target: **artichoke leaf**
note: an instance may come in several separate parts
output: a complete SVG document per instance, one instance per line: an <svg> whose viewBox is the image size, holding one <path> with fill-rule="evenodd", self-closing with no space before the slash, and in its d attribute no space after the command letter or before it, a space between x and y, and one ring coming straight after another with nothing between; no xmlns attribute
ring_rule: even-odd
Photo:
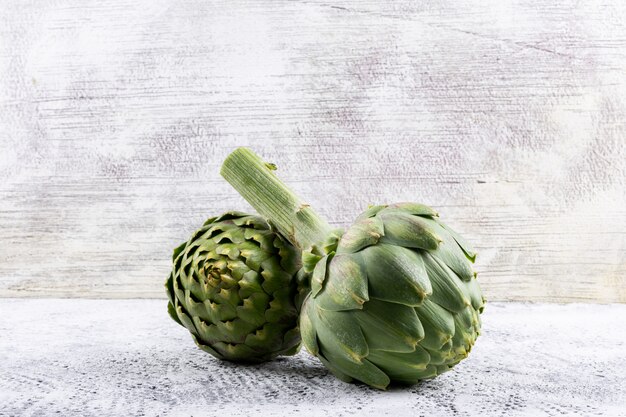
<svg viewBox="0 0 626 417"><path fill-rule="evenodd" d="M185 295L180 299L184 300L185 309L191 317L199 316L206 321L209 317L203 302L198 300L190 290L184 290L181 292Z"/></svg>
<svg viewBox="0 0 626 417"><path fill-rule="evenodd" d="M321 254L315 246L314 246L302 252L302 260L303 270L307 273L312 273L317 265L322 259L327 254Z"/></svg>
<svg viewBox="0 0 626 417"><path fill-rule="evenodd" d="M215 249L215 253L226 256L231 260L238 260L240 255L240 251L237 244L231 243L219 243Z"/></svg>
<svg viewBox="0 0 626 417"><path fill-rule="evenodd" d="M184 327L184 325L181 321L176 312L176 309L172 303L173 302L168 302L168 306L167 307L169 316L176 322L180 325Z"/></svg>
<svg viewBox="0 0 626 417"><path fill-rule="evenodd" d="M326 279L328 263L331 261L334 256L332 253L320 259L319 259L315 265L311 279L311 292L314 297L320 292L323 286Z"/></svg>
<svg viewBox="0 0 626 417"><path fill-rule="evenodd" d="M424 299L432 293L432 288L421 256L416 252L410 249L383 244L379 244L365 249L358 254L362 257L369 285L369 297L410 306L419 306Z"/></svg>
<svg viewBox="0 0 626 417"><path fill-rule="evenodd" d="M217 322L208 326L212 332L217 327L216 335L221 335L221 339L216 339L212 338L207 340L220 340L229 343L244 343L247 336L252 333L258 331L258 327L237 317L231 320Z"/></svg>
<svg viewBox="0 0 626 417"><path fill-rule="evenodd" d="M348 383L352 382L355 379L353 378L347 374L344 373L328 361L321 355L316 355L327 369L337 378L342 381Z"/></svg>
<svg viewBox="0 0 626 417"><path fill-rule="evenodd" d="M174 249L172 257L172 261L175 262L178 257L183 251L186 247L188 242L184 242Z"/></svg>
<svg viewBox="0 0 626 417"><path fill-rule="evenodd" d="M214 302L225 308L233 309L232 314L235 315L234 308L235 306L239 305L241 300L239 296L237 288L230 288L223 286L219 291L214 294Z"/></svg>
<svg viewBox="0 0 626 417"><path fill-rule="evenodd" d="M458 314L455 319L456 330L452 340L454 346L458 348L460 347L462 348L461 352L465 353L467 348L473 344L473 341L476 337L473 330L473 327L465 327L460 318Z"/></svg>
<svg viewBox="0 0 626 417"><path fill-rule="evenodd" d="M261 250L268 252L271 252L275 250L273 246L274 234L268 230L246 229L244 233L245 239L254 241L258 243Z"/></svg>
<svg viewBox="0 0 626 417"><path fill-rule="evenodd" d="M338 311L356 309L361 309L364 302L368 300L368 289L366 273L362 265L355 258L355 256L348 254L339 254L331 258L326 269L326 277L321 291L313 292L317 305L322 309ZM313 282L316 285L318 281L315 274L319 267L315 268ZM321 261L318 265L323 264Z"/></svg>
<svg viewBox="0 0 626 417"><path fill-rule="evenodd" d="M452 312L460 312L467 306L471 305L469 298L469 294L466 294L467 289L463 288L463 284L458 278L455 273L442 262L439 261L428 253L423 256L424 263L433 288L433 292L429 299Z"/></svg>
<svg viewBox="0 0 626 417"><path fill-rule="evenodd" d="M245 345L254 349L258 349L279 350L282 344L282 336L284 332L282 326L275 323L266 323L263 327L253 332L250 332L245 338Z"/></svg>
<svg viewBox="0 0 626 417"><path fill-rule="evenodd" d="M413 352L418 344L424 337L424 330L414 308L400 304L386 302L378 300L371 300L364 304L363 311L357 311L353 313L359 324L367 342L370 352L376 349L395 352Z"/></svg>
<svg viewBox="0 0 626 417"><path fill-rule="evenodd" d="M175 297L174 288L174 272L170 272L167 279L165 283L166 293L168 297L169 303L173 304L174 302Z"/></svg>
<svg viewBox="0 0 626 417"><path fill-rule="evenodd" d="M444 365L452 359L454 358L455 354L451 350L439 349L428 349L430 356L430 365Z"/></svg>
<svg viewBox="0 0 626 417"><path fill-rule="evenodd" d="M239 294L240 298L244 299L249 297L253 294L263 291L260 274L254 270L250 270L243 274L242 278L238 282L239 288Z"/></svg>
<svg viewBox="0 0 626 417"><path fill-rule="evenodd" d="M476 259L477 253L473 246L468 243L465 239L451 228L445 224L436 220L438 224L448 232L452 236L464 253L466 257L470 262L474 263Z"/></svg>
<svg viewBox="0 0 626 417"><path fill-rule="evenodd" d="M419 345L430 350L439 350L451 340L455 332L454 318L450 312L432 303L427 306L434 308L431 312L428 308L421 307L416 310L419 317L424 328L425 336L421 341ZM441 318L437 317L436 314L441 314Z"/></svg>
<svg viewBox="0 0 626 417"><path fill-rule="evenodd" d="M264 279L262 286L265 291L270 294L281 288L289 285L292 277L286 272L280 268L280 262L276 257L272 257L263 262L261 266L261 275Z"/></svg>
<svg viewBox="0 0 626 417"><path fill-rule="evenodd" d="M280 259L281 267L286 271L291 274L295 274L301 267L300 257L298 256L296 251L293 246L284 240L280 235L276 235L273 244L278 250L278 258Z"/></svg>
<svg viewBox="0 0 626 417"><path fill-rule="evenodd" d="M314 303L310 301L310 294L302 304L302 312L300 316L299 326L301 333L302 341L307 350L314 356L318 356L319 352L319 348L316 331L311 319L312 315L316 314Z"/></svg>
<svg viewBox="0 0 626 417"><path fill-rule="evenodd" d="M466 283L466 289L471 301L472 307L476 310L481 311L484 305L485 301L483 296L477 279L475 277Z"/></svg>
<svg viewBox="0 0 626 417"><path fill-rule="evenodd" d="M321 345L325 346L326 351L332 351L335 356L341 356L347 360L356 363L361 363L362 359L367 356L368 348L365 338L352 312L322 310L316 306L313 309L313 314L309 316L314 328L316 328L318 340ZM316 303L313 298L312 303Z"/></svg>
<svg viewBox="0 0 626 417"><path fill-rule="evenodd" d="M420 307L416 308L416 312L424 324L428 323L436 331L450 336L454 334L455 330L454 318L453 313L429 299L424 302Z"/></svg>
<svg viewBox="0 0 626 417"><path fill-rule="evenodd" d="M293 302L294 295L292 289L287 286L276 291L272 295L273 297L266 306L265 315L266 321L270 323L280 323L293 321L293 318L297 317L297 312Z"/></svg>
<svg viewBox="0 0 626 417"><path fill-rule="evenodd" d="M202 228L202 229L206 229L208 227L216 221L217 217L210 217L203 223Z"/></svg>
<svg viewBox="0 0 626 417"><path fill-rule="evenodd" d="M203 304L208 315L208 320L213 323L218 323L216 322L231 320L237 317L237 303L233 304L228 302L218 302L216 297L215 301L205 300ZM201 318L205 318L204 316Z"/></svg>
<svg viewBox="0 0 626 417"><path fill-rule="evenodd" d="M246 213L234 210L226 212L219 216L212 219L214 219L213 223L222 222L229 222L233 224L240 225L244 224L250 216Z"/></svg>
<svg viewBox="0 0 626 417"><path fill-rule="evenodd" d="M230 228L222 231L220 234L214 236L209 240L215 242L219 244L224 243L234 243L238 244L246 241L245 236L244 229L238 228Z"/></svg>
<svg viewBox="0 0 626 417"><path fill-rule="evenodd" d="M274 255L270 252L262 251L257 245L249 241L247 241L237 245L240 251L241 256L244 260L246 266L251 269L256 270L260 269L262 263Z"/></svg>
<svg viewBox="0 0 626 417"><path fill-rule="evenodd" d="M387 205L371 205L363 212L359 215L356 219L357 222L364 219L370 218L376 216L376 214L387 207Z"/></svg>
<svg viewBox="0 0 626 417"><path fill-rule="evenodd" d="M438 213L432 208L423 204L408 202L403 202L399 203L395 203L387 206L386 212L399 211L413 215L420 216L437 217Z"/></svg>
<svg viewBox="0 0 626 417"><path fill-rule="evenodd" d="M339 241L339 244L337 248L337 253L352 253L357 252L368 246L375 245L381 238L384 234L384 230L383 223L380 218L376 217L360 219L350 227L343 235Z"/></svg>
<svg viewBox="0 0 626 417"><path fill-rule="evenodd" d="M437 248L431 251L431 254L442 261L452 270L456 273L461 280L468 281L474 277L475 275L472 269L471 264L465 253L451 234L438 223L434 220L424 219L424 221L430 223L433 228L443 240Z"/></svg>
<svg viewBox="0 0 626 417"><path fill-rule="evenodd" d="M433 250L437 248L441 241L440 237L430 225L427 219L399 211L383 211L376 217L383 220L384 226L384 236L380 242L411 248Z"/></svg>
<svg viewBox="0 0 626 417"><path fill-rule="evenodd" d="M256 327L260 326L266 321L265 312L270 300L270 296L266 294L257 292L242 300L244 305L235 307L237 316L249 323L253 324Z"/></svg>
<svg viewBox="0 0 626 417"><path fill-rule="evenodd" d="M439 374L444 371L439 371L439 369L436 365L429 364L425 369L420 371L418 370L403 378L398 378L397 382L408 384L414 384L420 381L434 378Z"/></svg>
<svg viewBox="0 0 626 417"><path fill-rule="evenodd" d="M216 357L216 358L224 360L225 358L219 353L215 350L209 346L203 343L198 339L196 335L192 333L192 338L193 340L200 349Z"/></svg>
<svg viewBox="0 0 626 417"><path fill-rule="evenodd" d="M424 371L428 368L430 360L430 355L427 350L417 347L414 351L407 353L401 353L384 351L372 350L368 356L368 360L382 370L393 380L401 381L412 380L418 380L422 376Z"/></svg>
<svg viewBox="0 0 626 417"><path fill-rule="evenodd" d="M232 361L253 362L257 362L261 360L261 358L257 359L258 352L254 349L242 343L238 344L234 344L220 341L212 344L212 348L222 357Z"/></svg>
<svg viewBox="0 0 626 417"><path fill-rule="evenodd" d="M357 379L373 387L381 389L386 389L390 382L389 376L375 365L366 359L362 360L362 362L356 363L346 359L344 355L338 354L334 351L327 349L322 343L320 359L338 378L349 382L351 378Z"/></svg>
<svg viewBox="0 0 626 417"><path fill-rule="evenodd" d="M454 320L460 322L462 328L471 329L475 324L475 316L474 311L472 306L468 306L463 310L455 315Z"/></svg>
<svg viewBox="0 0 626 417"><path fill-rule="evenodd" d="M211 344L222 339L220 332L218 328L215 324L205 321L194 315L191 319L193 323L194 327L197 331L191 333L195 333L197 337L205 343L209 342ZM230 337L232 341L232 334Z"/></svg>
<svg viewBox="0 0 626 417"><path fill-rule="evenodd" d="M298 326L293 328L286 331L283 337L283 345L287 348L285 355L290 356L288 355L293 355L299 352L300 348L301 336L300 330Z"/></svg>

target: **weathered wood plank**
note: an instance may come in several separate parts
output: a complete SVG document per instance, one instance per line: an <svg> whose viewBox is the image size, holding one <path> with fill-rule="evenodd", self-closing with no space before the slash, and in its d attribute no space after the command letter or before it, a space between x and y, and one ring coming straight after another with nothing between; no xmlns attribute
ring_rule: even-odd
<svg viewBox="0 0 626 417"><path fill-rule="evenodd" d="M169 252L209 216L233 208L249 208L218 175L220 161L236 146L247 145L279 164L280 175L336 225L347 225L367 204L408 200L425 202L437 208L448 222L464 233L479 247L479 278L490 300L513 300L626 302L626 5L618 1L582 3L467 1L436 5L425 2L258 2L82 1L3 1L0 27L0 296L163 297L162 283L169 268Z"/></svg>

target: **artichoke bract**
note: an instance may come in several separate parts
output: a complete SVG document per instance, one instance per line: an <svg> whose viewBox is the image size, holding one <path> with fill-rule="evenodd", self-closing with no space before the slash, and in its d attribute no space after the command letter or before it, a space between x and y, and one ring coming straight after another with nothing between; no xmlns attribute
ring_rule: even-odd
<svg viewBox="0 0 626 417"><path fill-rule="evenodd" d="M345 232L334 230L307 205L285 187L274 173L275 166L264 162L249 149L239 148L225 160L221 173L259 213L270 220L277 230L302 251L303 272L309 279L310 291L303 302L300 321L303 342L309 352L318 357L336 376L345 381L357 380L384 390L391 382L412 384L445 372L468 355L480 331L480 314L483 310L484 300L472 268L476 253L456 232L439 221L437 213L425 205L410 203L375 206L368 209Z"/></svg>
<svg viewBox="0 0 626 417"><path fill-rule="evenodd" d="M229 212L217 217L211 218L187 241L173 251L173 268L166 282L166 289L169 300L168 311L172 318L190 331L195 342L203 350L220 359L239 362L263 362L281 355L293 355L298 351L301 341L298 326L298 312L294 303L298 290L296 274L300 268L300 253L287 241L273 231L261 217L238 212Z"/></svg>

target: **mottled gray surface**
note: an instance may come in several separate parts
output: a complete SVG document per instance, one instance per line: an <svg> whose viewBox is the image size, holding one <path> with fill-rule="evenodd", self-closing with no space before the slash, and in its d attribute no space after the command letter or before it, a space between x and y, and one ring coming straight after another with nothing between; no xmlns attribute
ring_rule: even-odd
<svg viewBox="0 0 626 417"><path fill-rule="evenodd" d="M171 250L212 214L249 207L218 175L219 165L228 152L239 145L251 146L279 166L279 174L335 225L348 225L368 204L415 200L434 206L481 251L477 266L487 298L494 300L575 301L626 301L626 7L624 0L578 1L529 0L512 2L495 0L423 1L337 1L3 0L0 8L0 296L164 297L161 285L168 271Z"/></svg>
<svg viewBox="0 0 626 417"><path fill-rule="evenodd" d="M368 416L544 416L574 415L579 416L626 416L623 406L626 395L626 337L626 305L562 305L489 303L484 316L484 331L470 357L452 371L433 380L413 387L397 387L385 392L338 381L305 352L264 365L240 366L218 361L196 348L187 332L168 318L164 300L33 300L5 299L0 301L0 416L210 416L279 416L297 413L319 416L363 415Z"/></svg>

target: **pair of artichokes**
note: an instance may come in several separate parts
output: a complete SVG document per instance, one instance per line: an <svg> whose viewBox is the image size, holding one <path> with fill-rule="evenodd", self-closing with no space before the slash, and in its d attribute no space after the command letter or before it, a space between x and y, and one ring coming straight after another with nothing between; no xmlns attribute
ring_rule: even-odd
<svg viewBox="0 0 626 417"><path fill-rule="evenodd" d="M369 207L346 231L334 230L307 205L291 192L274 174L275 166L264 162L248 148L238 148L224 161L221 174L263 217L239 212L230 212L208 220L190 239L174 250L172 270L166 282L169 315L189 330L198 347L220 359L239 362L261 362L296 353L301 343L342 381L357 380L383 390L391 383L412 384L447 371L468 355L480 331L480 315L485 303L472 268L476 253L464 239L440 221L435 210L422 204L404 203Z"/></svg>

